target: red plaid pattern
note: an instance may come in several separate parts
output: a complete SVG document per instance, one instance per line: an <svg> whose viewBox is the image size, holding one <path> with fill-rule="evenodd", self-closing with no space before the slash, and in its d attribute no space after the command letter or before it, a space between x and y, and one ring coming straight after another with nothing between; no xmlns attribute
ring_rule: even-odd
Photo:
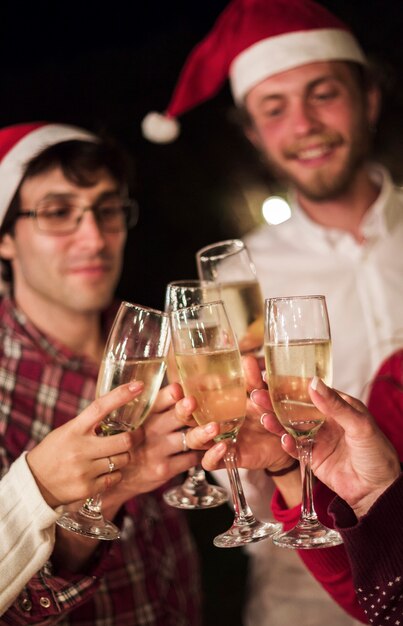
<svg viewBox="0 0 403 626"><path fill-rule="evenodd" d="M90 567L83 576L60 571L54 572L50 560L31 580L10 608L0 619L0 625L50 624L84 626L197 626L201 623L198 565L195 551L183 513L164 504L159 490L136 498L126 503L121 512L122 540L114 542L101 542ZM3 475L13 460L24 450L30 449L52 429L76 416L94 398L97 373L97 367L87 359L78 356L38 331L21 312L16 309L9 298L3 298L0 302L0 470Z"/></svg>

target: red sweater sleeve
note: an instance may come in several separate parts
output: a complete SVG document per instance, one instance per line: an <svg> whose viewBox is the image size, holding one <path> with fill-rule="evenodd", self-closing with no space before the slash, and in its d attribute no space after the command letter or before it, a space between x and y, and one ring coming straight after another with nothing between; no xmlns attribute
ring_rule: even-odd
<svg viewBox="0 0 403 626"><path fill-rule="evenodd" d="M390 357L383 363L373 381L368 405L379 426L396 448L401 462L403 461L403 349ZM354 587L351 568L345 548L341 545L336 547L312 550L300 550L299 555L313 575L339 605L347 612L364 623L368 623L367 619L358 602ZM336 494L319 482L315 485L314 494L315 507L320 520L328 526L333 527L334 523L328 512L328 508ZM299 516L299 507L288 510L279 492L275 491L272 502L273 512L277 520L283 522L286 531L296 524Z"/></svg>
<svg viewBox="0 0 403 626"><path fill-rule="evenodd" d="M364 612L360 606L355 592L350 565L345 549L342 545L329 548L324 548L309 550L298 550L299 555L308 569L334 600L348 613L364 623L368 623ZM288 510L278 489L273 496L272 507L275 518L283 523L285 531L294 526L298 521L300 510L299 506ZM317 482L314 489L314 496L315 508L320 520L329 527L333 527L333 521L326 511L335 494L321 483Z"/></svg>
<svg viewBox="0 0 403 626"><path fill-rule="evenodd" d="M371 387L371 391L368 404L369 410L376 420L379 426L395 447L399 455L400 463L403 459L403 350L400 350L385 361L375 377Z"/></svg>
<svg viewBox="0 0 403 626"><path fill-rule="evenodd" d="M345 547L351 559L353 576L357 595L368 619L373 626L394 625L403 623L403 578L402 574L403 554L403 538L401 530L401 523L403 512L403 472L394 483L380 496L367 513L358 520L350 507L344 501L337 497L332 502L331 509L336 521L337 528L342 534Z"/></svg>

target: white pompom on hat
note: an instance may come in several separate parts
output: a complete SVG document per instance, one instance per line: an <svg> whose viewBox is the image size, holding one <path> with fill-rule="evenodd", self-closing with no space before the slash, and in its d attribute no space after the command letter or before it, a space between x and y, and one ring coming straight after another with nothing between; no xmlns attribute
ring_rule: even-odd
<svg viewBox="0 0 403 626"><path fill-rule="evenodd" d="M180 130L179 124L175 118L170 118L169 116L156 112L151 112L146 115L142 121L141 126L143 136L153 142L158 143L169 143L175 140L179 136Z"/></svg>
<svg viewBox="0 0 403 626"><path fill-rule="evenodd" d="M27 164L44 150L49 147L66 141L77 140L96 142L98 138L93 134L83 129L74 126L41 122L19 124L0 129L0 224L2 223L6 213L25 173Z"/></svg>
<svg viewBox="0 0 403 626"><path fill-rule="evenodd" d="M168 107L163 114L150 114L143 119L142 128L144 136L151 141L163 144L173 140L179 135L179 126L175 118L214 96L229 77L232 93L236 104L240 105L251 88L269 76L312 62L342 60L366 64L365 56L357 41L347 26L339 19L322 6L311 0L232 0L218 18L210 32L191 52L182 70Z"/></svg>

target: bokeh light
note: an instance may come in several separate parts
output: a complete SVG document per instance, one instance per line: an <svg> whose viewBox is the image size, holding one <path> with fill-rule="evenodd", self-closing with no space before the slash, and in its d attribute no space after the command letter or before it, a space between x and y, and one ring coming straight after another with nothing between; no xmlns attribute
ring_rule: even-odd
<svg viewBox="0 0 403 626"><path fill-rule="evenodd" d="M268 224L272 225L276 225L286 221L291 217L291 209L287 201L283 198L279 196L271 196L264 201L262 205L262 213L265 220Z"/></svg>

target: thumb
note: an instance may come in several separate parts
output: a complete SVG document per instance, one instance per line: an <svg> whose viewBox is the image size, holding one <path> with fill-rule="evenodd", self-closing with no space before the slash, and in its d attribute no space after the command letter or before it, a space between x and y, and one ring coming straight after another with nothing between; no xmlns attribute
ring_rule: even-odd
<svg viewBox="0 0 403 626"><path fill-rule="evenodd" d="M144 388L144 382L134 380L119 386L108 393L98 398L94 401L80 414L74 420L74 426L78 433L84 433L93 432L95 427L111 412L128 403L141 393Z"/></svg>
<svg viewBox="0 0 403 626"><path fill-rule="evenodd" d="M197 402L194 396L188 396L178 401L175 406L175 413L179 420L185 424L189 424L194 423L193 413L197 407Z"/></svg>
<svg viewBox="0 0 403 626"><path fill-rule="evenodd" d="M218 435L220 429L218 423L214 422L211 422L206 425L193 428L189 429L186 434L186 439L188 447L192 449L205 449L208 444L212 443L214 438Z"/></svg>
<svg viewBox="0 0 403 626"><path fill-rule="evenodd" d="M310 396L314 404L325 417L332 418L336 422L347 432L352 435L358 434L362 426L362 419L364 415L368 416L368 412L360 401L343 394L344 397L335 390L329 387L319 378L315 376L312 380L309 389Z"/></svg>
<svg viewBox="0 0 403 626"><path fill-rule="evenodd" d="M254 389L262 389L266 387L262 379L262 375L257 359L251 355L247 355L242 357L242 365L244 373L247 386L248 392L250 392Z"/></svg>

